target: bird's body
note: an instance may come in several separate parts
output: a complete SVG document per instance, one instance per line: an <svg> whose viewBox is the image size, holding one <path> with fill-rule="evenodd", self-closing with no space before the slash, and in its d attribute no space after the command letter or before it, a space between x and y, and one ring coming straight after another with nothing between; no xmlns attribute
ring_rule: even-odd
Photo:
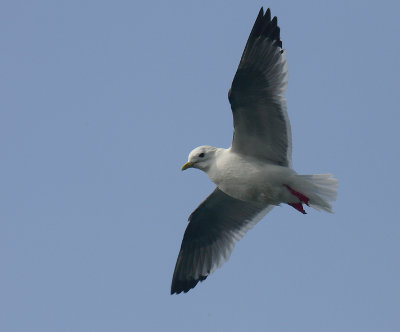
<svg viewBox="0 0 400 332"><path fill-rule="evenodd" d="M291 157L292 147L290 122L287 114L284 94L287 86L287 65L276 17L271 20L271 14L269 8L265 14L261 8L253 27L228 94L234 121L234 135L231 147L227 149L203 146L194 149L189 155L188 161L181 169L197 168L205 172L216 185L216 189L206 198L190 216L176 264L171 287L171 293L187 292L223 264L229 257L237 241L276 205L286 203L305 215L303 204L332 213L331 203L336 199L337 181L331 174L300 175L293 171Z"/></svg>
<svg viewBox="0 0 400 332"><path fill-rule="evenodd" d="M251 157L234 152L230 149L216 148L215 157L211 166L206 172L209 177L222 191L230 196L243 201L275 205L282 203L287 203L296 199L284 185L293 186L293 180L296 175L295 171L288 167L281 166L267 162L264 162Z"/></svg>
<svg viewBox="0 0 400 332"><path fill-rule="evenodd" d="M266 206L284 203L291 205L301 212L306 213L298 204L305 204L310 205L317 209L321 209L332 212L329 202L335 198L337 181L329 174L305 175L299 175L289 166L282 166L267 160L259 159L246 154L233 151L232 148L226 149L207 146L200 146L192 151L189 157L189 167L199 168L207 174L211 181L215 183L219 189L229 196L242 201L262 204ZM305 198L299 197L299 193ZM199 158L202 153L204 157Z"/></svg>

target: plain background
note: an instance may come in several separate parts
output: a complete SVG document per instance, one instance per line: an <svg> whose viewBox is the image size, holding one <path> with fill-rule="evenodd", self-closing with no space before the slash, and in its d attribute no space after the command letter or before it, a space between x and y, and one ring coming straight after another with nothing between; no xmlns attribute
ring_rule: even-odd
<svg viewBox="0 0 400 332"><path fill-rule="evenodd" d="M54 331L400 331L400 322L399 119L400 30L398 1L134 1L1 1L0 12L0 330L9 332ZM202 144L229 147L232 136L232 120L227 93L251 28L261 6L271 7L273 16L277 14L289 65L288 110L293 130L293 165L300 174L331 172L339 179L339 194L333 215L308 209L306 216L285 205L274 209L237 245L228 263L186 295L169 296L172 273L189 213L214 189L206 175L196 170L179 171L191 149Z"/></svg>

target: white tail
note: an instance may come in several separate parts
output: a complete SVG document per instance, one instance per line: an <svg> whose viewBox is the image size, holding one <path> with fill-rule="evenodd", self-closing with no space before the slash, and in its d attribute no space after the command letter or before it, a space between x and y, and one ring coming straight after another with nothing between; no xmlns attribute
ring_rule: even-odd
<svg viewBox="0 0 400 332"><path fill-rule="evenodd" d="M333 213L331 203L336 200L338 184L338 180L334 178L332 174L316 174L312 175L298 175L299 178L304 181L299 181L299 191L303 193L309 198L309 205L315 209L320 210L324 210L328 212Z"/></svg>

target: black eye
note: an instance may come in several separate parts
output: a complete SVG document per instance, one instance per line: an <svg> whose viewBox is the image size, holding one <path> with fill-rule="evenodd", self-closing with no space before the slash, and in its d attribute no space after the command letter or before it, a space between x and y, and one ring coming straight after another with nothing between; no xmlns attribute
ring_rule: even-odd
<svg viewBox="0 0 400 332"><path fill-rule="evenodd" d="M200 153L199 156L201 158L203 158L205 154L204 153Z"/></svg>

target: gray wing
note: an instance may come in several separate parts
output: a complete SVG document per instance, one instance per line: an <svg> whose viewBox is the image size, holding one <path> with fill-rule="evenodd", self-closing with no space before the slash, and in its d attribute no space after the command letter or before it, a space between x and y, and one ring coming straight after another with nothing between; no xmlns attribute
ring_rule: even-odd
<svg viewBox="0 0 400 332"><path fill-rule="evenodd" d="M243 237L247 231L255 225L273 207L253 203L249 203L232 198L216 188L197 208L189 217L189 223L185 231L175 268L171 288L171 294L185 292L185 293L196 286L199 281L203 281L210 274L222 265L229 257L234 247L235 243Z"/></svg>
<svg viewBox="0 0 400 332"><path fill-rule="evenodd" d="M287 85L287 64L280 37L280 29L277 25L277 18L275 17L271 20L270 8L263 15L263 8L261 8L249 37L229 93L229 99L233 113L234 125L234 135L232 145L232 151L251 156L283 166L291 166L291 130L286 108L286 103L284 95Z"/></svg>

